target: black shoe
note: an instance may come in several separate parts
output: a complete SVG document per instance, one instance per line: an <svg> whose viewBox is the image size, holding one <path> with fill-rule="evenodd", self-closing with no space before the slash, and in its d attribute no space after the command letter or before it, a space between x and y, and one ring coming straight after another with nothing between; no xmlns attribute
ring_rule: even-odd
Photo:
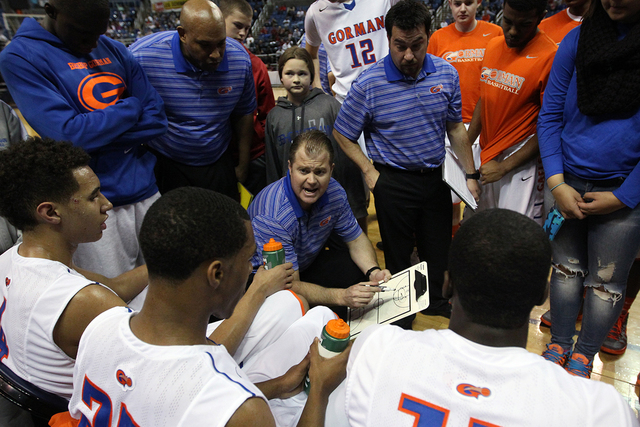
<svg viewBox="0 0 640 427"><path fill-rule="evenodd" d="M432 308L430 307L421 311L422 314L428 316L441 316L450 319L451 315L451 304L447 303L447 304Z"/></svg>
<svg viewBox="0 0 640 427"><path fill-rule="evenodd" d="M383 242L381 241L376 243L376 247L380 250L384 251L383 244Z"/></svg>

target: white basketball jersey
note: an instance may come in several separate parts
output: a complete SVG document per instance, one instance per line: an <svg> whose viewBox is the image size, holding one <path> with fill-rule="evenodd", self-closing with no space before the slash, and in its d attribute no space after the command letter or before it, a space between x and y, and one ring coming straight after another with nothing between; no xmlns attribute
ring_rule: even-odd
<svg viewBox="0 0 640 427"><path fill-rule="evenodd" d="M346 390L346 415L351 426L489 427L508 426L637 426L638 422L629 406L611 385L572 376L565 372L562 368L520 348L514 347L499 348L480 345L465 339L450 330L405 331L395 326L371 327L357 339L349 360Z"/></svg>
<svg viewBox="0 0 640 427"><path fill-rule="evenodd" d="M53 341L53 330L60 316L72 298L83 288L96 283L89 280L60 262L37 258L24 257L18 254L19 246L15 246L0 256L0 276L3 282L2 304L0 308L0 336L0 359L18 376L45 390L69 399L71 395L73 386L72 379L74 360L66 355Z"/></svg>
<svg viewBox="0 0 640 427"><path fill-rule="evenodd" d="M328 0L318 0L309 7L305 20L306 42L313 46L319 46L322 42L327 52L336 81L332 88L336 95L336 100L343 101L353 82L359 74L389 54L389 46L384 22L387 11L400 0L354 0L344 3L337 2L333 3Z"/></svg>
<svg viewBox="0 0 640 427"><path fill-rule="evenodd" d="M157 346L144 343L133 334L129 326L133 312L125 307L115 307L98 316L90 323L81 339L74 374L74 393L69 406L72 417L91 421L88 425L99 425L94 420L101 420L101 426L149 426L158 427L225 426L231 417L246 400L252 397L265 397L245 376L223 346L213 345L173 346Z"/></svg>

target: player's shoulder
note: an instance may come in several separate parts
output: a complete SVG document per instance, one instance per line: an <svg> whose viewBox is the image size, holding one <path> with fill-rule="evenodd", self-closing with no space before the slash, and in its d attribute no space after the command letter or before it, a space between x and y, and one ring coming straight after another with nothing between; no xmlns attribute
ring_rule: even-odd
<svg viewBox="0 0 640 427"><path fill-rule="evenodd" d="M316 0L310 5L309 6L305 16L309 16L310 13L312 17L313 16L317 15L320 9L322 9L331 5L331 2L327 0Z"/></svg>
<svg viewBox="0 0 640 427"><path fill-rule="evenodd" d="M452 35L455 31L455 23L452 23L442 28L437 29L430 37L429 40L430 44L432 42L434 38L438 40L444 37Z"/></svg>
<svg viewBox="0 0 640 427"><path fill-rule="evenodd" d="M486 52L489 52L494 50L498 50L506 48L506 44L505 40L504 35L500 35L500 36L495 37L490 40L486 47Z"/></svg>
<svg viewBox="0 0 640 427"><path fill-rule="evenodd" d="M538 55L540 59L552 60L558 48L558 46L555 41L548 36L544 31L539 31L534 38L532 42L530 42L531 46L527 46L526 50L528 51L527 54L530 52L535 52L535 55Z"/></svg>
<svg viewBox="0 0 640 427"><path fill-rule="evenodd" d="M502 27L493 23L488 22L481 20L477 20L477 28L479 28L485 38L490 36L487 33L491 32L491 35L495 36L499 36L503 35Z"/></svg>

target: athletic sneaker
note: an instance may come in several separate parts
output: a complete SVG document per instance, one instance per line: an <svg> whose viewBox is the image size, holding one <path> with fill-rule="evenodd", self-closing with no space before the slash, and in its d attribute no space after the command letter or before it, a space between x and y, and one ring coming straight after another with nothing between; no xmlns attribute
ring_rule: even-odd
<svg viewBox="0 0 640 427"><path fill-rule="evenodd" d="M541 325L548 327L551 327L551 317L550 310L548 310L541 316L540 321ZM581 321L583 316L582 312L582 308L579 313L576 322Z"/></svg>
<svg viewBox="0 0 640 427"><path fill-rule="evenodd" d="M627 332L628 311L623 312L609 332L601 348L603 352L615 355L621 355L625 353L627 346Z"/></svg>
<svg viewBox="0 0 640 427"><path fill-rule="evenodd" d="M549 361L558 365L563 368L569 356L569 351L564 351L560 345L551 343L546 345L547 349L542 353L542 357Z"/></svg>
<svg viewBox="0 0 640 427"><path fill-rule="evenodd" d="M572 352L571 356L566 363L564 367L567 372L572 375L589 379L592 371L593 365L592 361L589 361L587 357L580 353Z"/></svg>

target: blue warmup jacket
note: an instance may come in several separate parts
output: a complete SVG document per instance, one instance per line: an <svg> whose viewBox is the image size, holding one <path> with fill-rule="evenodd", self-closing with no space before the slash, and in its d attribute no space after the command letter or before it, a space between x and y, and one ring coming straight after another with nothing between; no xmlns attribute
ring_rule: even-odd
<svg viewBox="0 0 640 427"><path fill-rule="evenodd" d="M116 206L131 204L145 199L157 192L154 174L155 156L146 150L146 142L165 133L168 127L162 99L151 85L143 71L123 44L101 35L97 47L90 54L78 56L67 49L62 42L33 19L26 18L11 42L0 54L0 70L18 107L27 121L40 136L69 141L87 151L91 156L91 167L100 179L103 194Z"/></svg>

